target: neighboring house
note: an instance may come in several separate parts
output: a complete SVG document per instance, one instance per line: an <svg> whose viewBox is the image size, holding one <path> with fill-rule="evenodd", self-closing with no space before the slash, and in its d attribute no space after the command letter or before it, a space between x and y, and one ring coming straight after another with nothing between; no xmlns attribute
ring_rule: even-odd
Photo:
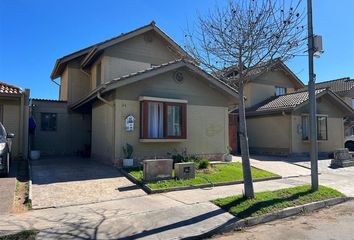
<svg viewBox="0 0 354 240"><path fill-rule="evenodd" d="M0 82L0 122L2 122L7 131L15 134L15 138L12 141L12 158L18 158L22 157L27 158L28 148L27 149L28 143L28 111L29 109L28 104L29 94L30 94L28 89L22 90L21 88L8 84L9 83Z"/></svg>
<svg viewBox="0 0 354 240"><path fill-rule="evenodd" d="M309 135L308 104L308 95L306 91L298 91L305 87L300 80L282 62L277 61L270 71L256 75L249 80L245 87L247 127L249 136L250 153L258 154L287 155L308 154L310 149ZM323 88L316 91L317 104L318 144L320 153L329 153L344 146L344 133L343 118L352 115L353 111L350 106L337 95L330 90ZM232 114L237 115L239 111L235 110Z"/></svg>
<svg viewBox="0 0 354 240"><path fill-rule="evenodd" d="M316 89L323 88L328 88L337 95L344 100L347 104L353 108L354 108L354 79L350 79L349 77L345 77L347 78L343 78L327 81L321 82L316 84ZM345 136L347 136L354 135L354 115L350 116L349 116L345 119L344 126Z"/></svg>
<svg viewBox="0 0 354 240"><path fill-rule="evenodd" d="M91 123L91 158L111 163L124 159L122 148L127 143L131 144L134 149L133 157L138 160L149 158L162 158L167 157L169 153L176 151L181 152L185 150L189 153L208 157L212 159L219 159L225 151L229 141L228 132L228 108L238 104L238 95L237 91L200 69L190 58L186 52L164 33L153 23L68 55L57 60L51 76L53 80L60 77L60 101L65 101L70 111L90 115L86 122Z"/></svg>

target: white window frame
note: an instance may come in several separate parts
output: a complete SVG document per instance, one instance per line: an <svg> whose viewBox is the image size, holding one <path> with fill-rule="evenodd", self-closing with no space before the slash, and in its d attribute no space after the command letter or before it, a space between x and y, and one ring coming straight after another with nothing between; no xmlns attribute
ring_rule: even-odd
<svg viewBox="0 0 354 240"><path fill-rule="evenodd" d="M287 88L285 87L275 86L275 96L279 96L284 95L287 93Z"/></svg>

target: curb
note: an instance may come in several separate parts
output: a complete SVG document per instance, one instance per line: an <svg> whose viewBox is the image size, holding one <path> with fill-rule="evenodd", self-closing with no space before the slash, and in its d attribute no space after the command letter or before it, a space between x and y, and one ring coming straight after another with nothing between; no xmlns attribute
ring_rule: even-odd
<svg viewBox="0 0 354 240"><path fill-rule="evenodd" d="M201 184L189 186L173 187L170 188L152 189L145 184L141 181L137 179L129 173L124 170L123 168L119 169L123 174L126 177L132 182L138 185L148 194L153 194L170 192L175 191L190 190L194 189L207 188L221 186L225 186L238 184L242 184L245 182L242 180L228 182L214 183ZM265 181L282 179L282 177L280 176L273 176L275 177L271 177L254 179L253 182L260 182Z"/></svg>
<svg viewBox="0 0 354 240"><path fill-rule="evenodd" d="M230 220L222 225L218 227L200 235L191 237L186 239L199 239L208 238L218 234L230 232L257 225L263 223L281 219L300 214L306 212L313 212L313 211L332 206L354 199L350 197L340 197L338 198L334 198L307 204L288 208L271 213L259 216L246 218L241 220L239 218L235 217Z"/></svg>

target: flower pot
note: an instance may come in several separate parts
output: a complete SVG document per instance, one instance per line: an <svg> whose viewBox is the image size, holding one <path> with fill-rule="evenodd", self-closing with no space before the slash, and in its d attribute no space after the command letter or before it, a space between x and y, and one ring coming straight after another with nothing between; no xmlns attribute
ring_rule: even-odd
<svg viewBox="0 0 354 240"><path fill-rule="evenodd" d="M131 167L135 164L134 163L133 159L123 159L123 167Z"/></svg>
<svg viewBox="0 0 354 240"><path fill-rule="evenodd" d="M40 151L38 150L34 150L30 151L30 159L33 160L38 160L40 157Z"/></svg>
<svg viewBox="0 0 354 240"><path fill-rule="evenodd" d="M230 154L224 154L223 156L223 160L226 162L231 162L232 161L232 157L234 157Z"/></svg>

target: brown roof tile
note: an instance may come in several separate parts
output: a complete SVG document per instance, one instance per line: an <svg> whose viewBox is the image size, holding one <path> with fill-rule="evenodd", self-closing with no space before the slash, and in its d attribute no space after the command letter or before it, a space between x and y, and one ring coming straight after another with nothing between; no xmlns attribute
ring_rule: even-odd
<svg viewBox="0 0 354 240"><path fill-rule="evenodd" d="M322 82L320 82L316 84L316 88L329 88L332 92L339 93L343 93L351 90L354 86L354 79L351 79L347 77L348 78L342 78L328 81Z"/></svg>
<svg viewBox="0 0 354 240"><path fill-rule="evenodd" d="M295 108L301 104L308 100L308 93L307 91L304 91L300 92L296 92L278 96L276 96L269 98L262 102L254 106L247 109L246 110L247 113L260 113L272 111L290 110ZM317 89L316 91L316 95L327 90L324 88L322 89ZM234 113L238 113L237 109Z"/></svg>
<svg viewBox="0 0 354 240"><path fill-rule="evenodd" d="M22 89L18 87L2 82L0 82L0 94L13 95L21 95L22 93Z"/></svg>
<svg viewBox="0 0 354 240"><path fill-rule="evenodd" d="M354 79L350 79L349 77L344 77L346 78L341 78L327 81L321 82L316 83L316 89L327 88L328 88L333 92L339 94L344 94L351 90L354 86ZM300 89L300 91L304 91L307 90L307 86L303 87L305 88Z"/></svg>

